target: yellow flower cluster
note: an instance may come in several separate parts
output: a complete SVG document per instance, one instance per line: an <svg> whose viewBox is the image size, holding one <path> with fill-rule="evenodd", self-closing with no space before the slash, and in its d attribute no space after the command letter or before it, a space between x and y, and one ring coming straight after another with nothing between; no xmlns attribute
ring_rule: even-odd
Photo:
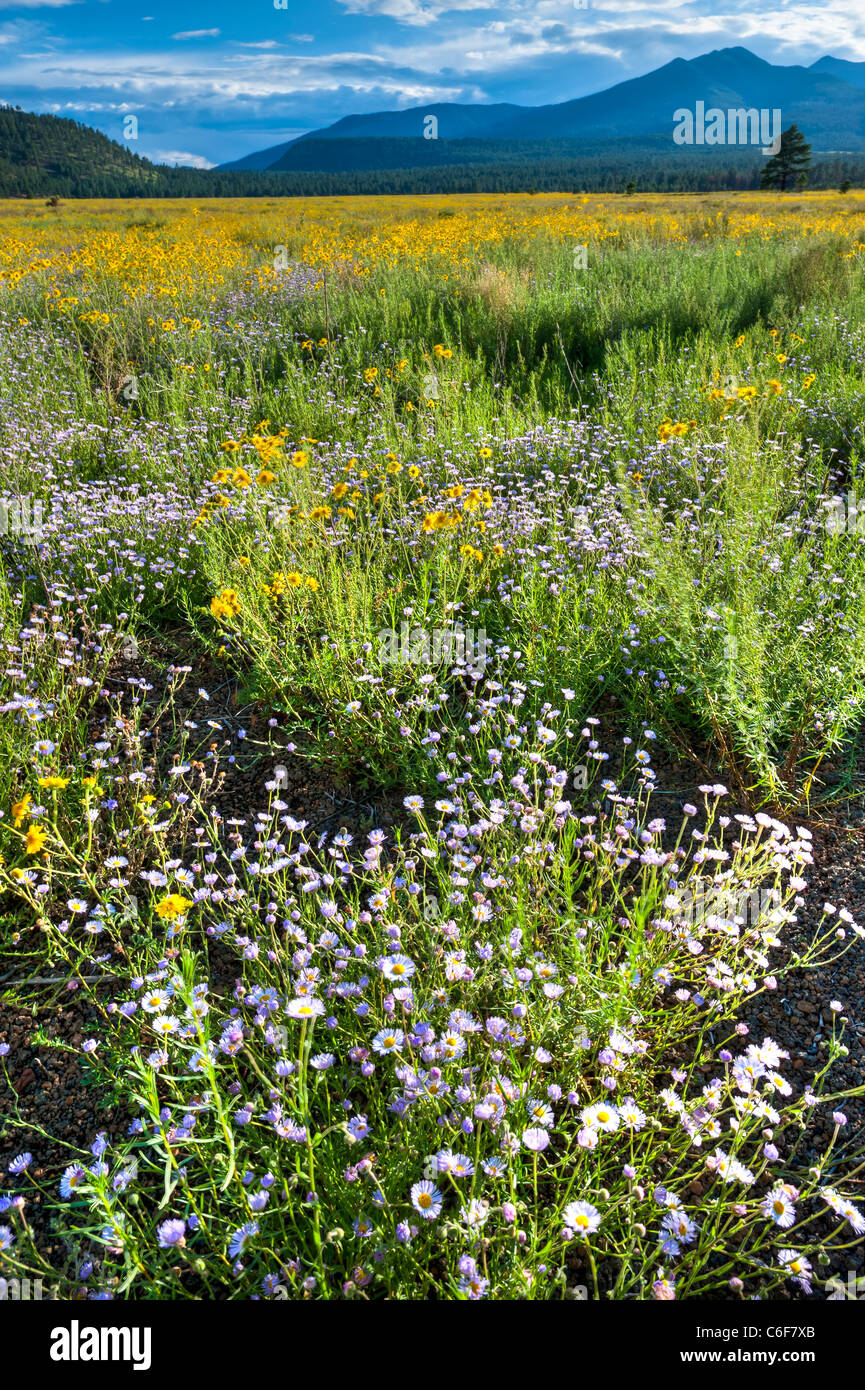
<svg viewBox="0 0 865 1390"><path fill-rule="evenodd" d="M421 530L426 534L458 528L462 519L460 513L441 510L425 514Z"/></svg>
<svg viewBox="0 0 865 1390"><path fill-rule="evenodd" d="M696 427L698 421L679 421L674 423L669 416L662 423L658 431L658 437L664 443L672 437L684 437L692 429Z"/></svg>
<svg viewBox="0 0 865 1390"><path fill-rule="evenodd" d="M267 597L274 599L281 597L289 590L296 590L304 588L315 593L319 588L319 582L312 576L304 576L297 572L287 572L278 571L273 574L271 585L262 585L261 592Z"/></svg>
<svg viewBox="0 0 865 1390"><path fill-rule="evenodd" d="M229 620L237 616L241 610L241 603L237 592L232 588L227 588L222 590L219 595L212 598L210 605L210 613L220 621Z"/></svg>
<svg viewBox="0 0 865 1390"><path fill-rule="evenodd" d="M77 309L80 295L91 310L107 284L116 285L128 302L149 296L167 301L150 326L171 335L182 327L194 337L202 323L172 307L204 290L210 294L228 282L239 282L269 293L283 291L284 274L273 265L272 247L290 241L292 258L321 272L307 292L313 295L332 271L348 282L390 272L396 267L433 268L445 284L493 259L497 248L507 243L540 241L587 244L646 235L657 241L683 244L698 233L731 243L746 255L748 239L783 235L844 237L849 248L839 254L854 258L864 250L859 233L865 219L865 192L855 189L843 198L829 190L802 194L790 206L770 191L678 196L673 206L666 194L648 194L626 199L620 195L510 194L453 195L435 199L401 196L351 199L351 207L327 197L304 199L301 216L288 199L265 205L254 199L212 199L203 206L177 199L167 220L164 206L119 201L81 200L66 209L62 220L39 218L25 200L3 200L4 236L0 245L0 283L13 286L31 277L41 281L53 311ZM76 297L63 292L70 271L76 274ZM304 343L307 351L329 346L326 338ZM451 350L440 344L433 350L437 359L447 358Z"/></svg>

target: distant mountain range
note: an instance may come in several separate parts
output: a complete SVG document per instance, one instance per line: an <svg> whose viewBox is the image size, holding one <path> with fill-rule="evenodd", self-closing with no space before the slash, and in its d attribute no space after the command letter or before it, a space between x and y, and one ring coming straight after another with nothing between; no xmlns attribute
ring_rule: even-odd
<svg viewBox="0 0 865 1390"><path fill-rule="evenodd" d="M796 122L817 152L865 152L865 64L825 56L809 67L776 65L759 58L742 46L717 50L690 60L676 59L641 77L625 81L599 93L556 104L533 107L506 104L474 105L439 102L402 110L345 117L330 126L219 166L222 170L334 172L499 161L506 145L552 141L625 142L630 145L657 148L659 139L669 141L671 156L684 148L671 145L675 109L694 109L700 100L707 108L780 110L783 129ZM483 144L499 145L484 157ZM435 128L435 139L424 135Z"/></svg>
<svg viewBox="0 0 865 1390"><path fill-rule="evenodd" d="M589 96L547 106L437 104L345 118L328 127L209 170L157 165L94 129L70 119L32 113L0 103L0 196L145 198L267 197L363 194L558 192L624 192L628 187L672 193L758 188L765 161L760 145L675 144L673 137L675 111L703 109L781 111L781 129L796 123L814 148L809 187L865 186L865 64L825 56L809 67L774 65L737 46L687 60L677 59L652 72Z"/></svg>

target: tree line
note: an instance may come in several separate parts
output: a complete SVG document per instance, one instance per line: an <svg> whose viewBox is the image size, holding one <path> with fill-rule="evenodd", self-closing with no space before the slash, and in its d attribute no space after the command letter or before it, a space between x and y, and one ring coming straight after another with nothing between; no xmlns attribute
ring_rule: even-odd
<svg viewBox="0 0 865 1390"><path fill-rule="evenodd" d="M810 148L795 127L783 134L779 155L769 161L749 149L675 152L659 139L649 148L634 148L610 140L575 154L543 154L543 146L533 141L524 152L515 144L501 160L400 168L262 171L177 168L155 165L92 128L72 120L0 107L0 196L35 198L231 198L250 197L537 192L655 192L678 193L745 190L796 183L818 189L865 184L865 155L810 156ZM579 148L579 142L568 141L568 148ZM551 142L551 149L560 148L564 142Z"/></svg>

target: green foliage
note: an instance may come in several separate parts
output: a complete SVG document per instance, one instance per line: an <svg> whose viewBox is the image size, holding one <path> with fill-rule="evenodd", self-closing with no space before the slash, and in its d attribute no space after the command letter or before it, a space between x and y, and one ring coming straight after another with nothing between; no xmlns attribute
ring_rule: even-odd
<svg viewBox="0 0 865 1390"><path fill-rule="evenodd" d="M79 275L74 315L49 317L38 275L4 290L1 435L10 493L37 488L50 511L39 545L1 535L0 934L28 1009L78 984L96 1022L86 1045L51 1039L87 1063L86 1081L126 1110L118 1139L7 1175L3 1188L53 1207L52 1242L33 1239L29 1207L10 1202L1 1222L3 1274L38 1276L77 1297L82 1263L114 1298L560 1299L577 1287L598 1298L723 1298L734 1288L765 1299L825 1278L861 1219L848 1199L862 1154L846 1141L830 1068L846 1054L846 1016L831 1004L814 1067L735 1030L742 1010L796 969L835 965L863 929L828 906L800 957L783 951L813 853L810 833L775 819L820 797L828 759L852 752L865 708L865 540L855 525L828 525L826 507L861 488L865 308L855 245L831 235L730 237L726 210L706 201L672 244L632 224L578 256L544 227L527 242L509 236L458 264L404 260L363 274L263 275L257 226L233 234L243 256L215 292L193 278L155 304ZM280 777L290 762L388 810L387 831L334 834L343 810L311 825ZM698 761L701 791L674 816L654 790L656 754ZM132 219L145 248L172 237L168 226ZM3 1134L19 1136L9 1056ZM454 657L454 629L482 631L485 645ZM137 391L124 400L120 375L134 359Z"/></svg>
<svg viewBox="0 0 865 1390"><path fill-rule="evenodd" d="M779 151L769 159L764 169L760 183L761 188L777 187L782 193L794 178L797 187L803 188L807 182L806 171L810 168L811 156L811 146L806 141L802 133L794 123L787 131L782 132Z"/></svg>
<svg viewBox="0 0 865 1390"><path fill-rule="evenodd" d="M763 162L747 149L726 148L717 151L677 148L674 157L667 139L642 137L629 140L457 141L390 140L321 140L304 144L305 166L256 171L252 170L174 168L156 165L94 129L66 118L24 112L0 106L0 197L145 197L149 198L314 196L368 194L552 191L575 188L598 193L637 189L672 193L766 187ZM810 175L814 188L836 187L842 179L857 185L865 184L865 162L859 157L818 156Z"/></svg>

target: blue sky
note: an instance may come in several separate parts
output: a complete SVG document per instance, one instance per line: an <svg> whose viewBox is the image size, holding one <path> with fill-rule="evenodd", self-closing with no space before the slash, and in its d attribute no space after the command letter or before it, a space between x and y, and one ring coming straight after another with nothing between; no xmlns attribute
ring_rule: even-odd
<svg viewBox="0 0 865 1390"><path fill-rule="evenodd" d="M507 0L494 4L481 0L286 0L284 10L265 0L0 0L0 99L36 111L71 116L122 140L125 115L138 118L138 139L129 146L152 159L208 166L288 139L351 114L450 100L469 102L509 101L532 105L585 95L655 68L677 56L688 57L738 43L773 62L809 64L824 54L865 61L865 6L848 0L784 1L768 7L751 0L658 0L649 7L638 0L585 0Z"/></svg>

